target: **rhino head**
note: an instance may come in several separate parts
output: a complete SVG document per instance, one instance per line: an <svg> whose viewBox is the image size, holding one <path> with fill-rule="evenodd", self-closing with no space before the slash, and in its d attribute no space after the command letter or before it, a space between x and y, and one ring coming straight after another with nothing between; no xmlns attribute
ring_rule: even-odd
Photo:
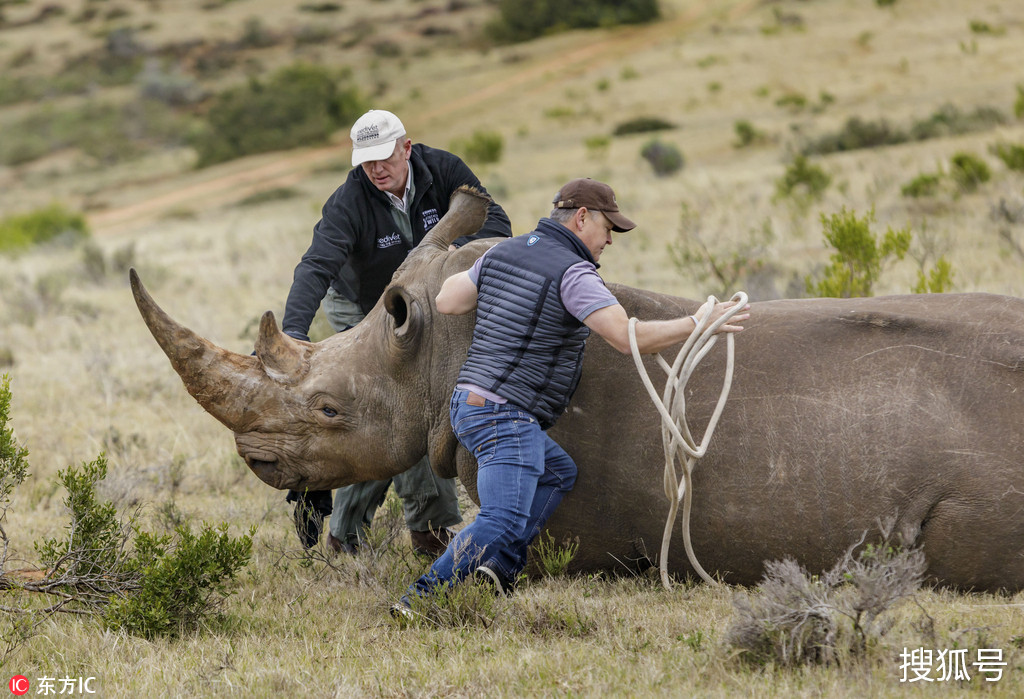
<svg viewBox="0 0 1024 699"><path fill-rule="evenodd" d="M129 272L133 294L145 322L191 394L205 410L234 432L237 450L252 471L267 484L280 489L327 489L362 481L388 478L413 466L426 453L441 476L455 476L454 456L457 443L449 427L448 398L472 334L472 318L438 315L433 301L445 277L469 267L489 244L482 240L449 253L450 241L477 232L485 220L489 197L466 187L454 194L449 211L400 266L381 298L359 326L318 343L299 341L281 332L270 310L262 316L254 356L224 350L171 319L151 298L134 269Z"/></svg>

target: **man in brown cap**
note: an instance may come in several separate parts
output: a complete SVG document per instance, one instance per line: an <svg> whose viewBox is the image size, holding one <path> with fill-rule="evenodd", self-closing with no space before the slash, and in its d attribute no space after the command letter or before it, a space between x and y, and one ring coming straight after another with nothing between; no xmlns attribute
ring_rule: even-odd
<svg viewBox="0 0 1024 699"><path fill-rule="evenodd" d="M571 180L556 193L550 218L541 219L533 233L501 241L480 258L471 269L447 278L436 300L437 310L450 315L476 311L475 333L451 400L451 421L456 437L477 459L477 487L481 508L475 520L457 534L445 551L391 610L396 617L411 615L410 598L423 597L472 575L492 584L498 592L509 592L526 563L527 547L574 484L577 470L572 458L545 433L565 411L580 379L585 342L592 328L622 353L630 353L627 314L597 274L598 260L615 233L631 231L636 225L620 212L613 190L606 184L588 178ZM712 322L735 304L702 305L695 316L637 323L636 334L640 352L655 353L684 340L694 330L698 319L710 313ZM740 332L741 325L725 324L718 332ZM735 315L732 323L744 321L750 314Z"/></svg>

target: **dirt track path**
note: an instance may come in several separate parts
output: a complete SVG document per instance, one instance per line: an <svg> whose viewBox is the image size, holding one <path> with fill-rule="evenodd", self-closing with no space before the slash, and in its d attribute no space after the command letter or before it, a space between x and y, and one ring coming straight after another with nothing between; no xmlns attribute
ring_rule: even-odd
<svg viewBox="0 0 1024 699"><path fill-rule="evenodd" d="M287 152L268 163L254 167L245 161L238 161L221 167L228 171L197 182L183 183L164 193L147 195L138 202L91 213L88 219L95 235L116 234L151 223L173 209L184 207L194 211L202 211L232 203L252 194L273 188L291 186L303 180L312 170L348 156L347 142L309 150ZM506 78L493 82L485 88L413 116L409 123L414 132L417 125L466 111L508 94L541 91L565 75L595 68L676 36L682 30L693 26L722 3L711 0L702 0L694 3L676 18L654 24L623 29L600 41L589 43L532 65L525 66ZM735 20L750 12L759 4L757 0L740 0L728 12L728 20ZM195 174L177 178L195 180Z"/></svg>

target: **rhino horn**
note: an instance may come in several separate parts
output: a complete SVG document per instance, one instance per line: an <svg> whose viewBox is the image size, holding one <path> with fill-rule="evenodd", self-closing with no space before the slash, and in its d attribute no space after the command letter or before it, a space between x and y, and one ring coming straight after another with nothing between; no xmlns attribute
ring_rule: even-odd
<svg viewBox="0 0 1024 699"><path fill-rule="evenodd" d="M268 376L277 381L285 383L293 383L303 377L308 370L307 353L301 343L279 330L272 312L268 310L261 318L259 333L255 346L255 350Z"/></svg>
<svg viewBox="0 0 1024 699"><path fill-rule="evenodd" d="M476 233L483 226L491 199L487 194L475 188L464 185L456 190L451 199L449 209L445 215L420 243L420 247L429 247L445 252L455 239Z"/></svg>
<svg viewBox="0 0 1024 699"><path fill-rule="evenodd" d="M269 392L271 383L261 368L261 360L257 357L234 353L217 346L175 321L158 306L143 285L135 269L130 269L130 282L135 301L149 329L179 375L188 391L204 409L230 429L237 430L251 414L250 407L264 394Z"/></svg>

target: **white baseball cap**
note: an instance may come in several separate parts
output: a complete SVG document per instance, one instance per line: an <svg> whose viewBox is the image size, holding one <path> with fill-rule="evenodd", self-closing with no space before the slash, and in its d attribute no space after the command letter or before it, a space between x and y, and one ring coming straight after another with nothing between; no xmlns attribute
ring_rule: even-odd
<svg viewBox="0 0 1024 699"><path fill-rule="evenodd" d="M360 117L351 128L350 135L353 144L352 163L353 167L367 161L382 160L389 158L392 154L397 140L405 136L406 132L401 120L394 114L385 110L370 110Z"/></svg>

